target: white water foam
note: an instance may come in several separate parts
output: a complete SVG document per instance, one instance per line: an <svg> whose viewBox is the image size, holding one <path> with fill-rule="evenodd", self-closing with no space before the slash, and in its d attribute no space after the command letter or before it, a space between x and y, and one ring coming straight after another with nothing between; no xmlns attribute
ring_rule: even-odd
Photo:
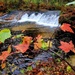
<svg viewBox="0 0 75 75"><path fill-rule="evenodd" d="M34 22L39 25L41 25L53 27L57 27L59 24L58 20L59 16L59 14L58 16L59 12L57 13L55 12L54 14L54 10L53 12L48 13L50 12L46 13L38 13L37 15L34 13L32 13L29 17L28 13L26 13L22 16L20 20L17 21L21 23L22 22Z"/></svg>

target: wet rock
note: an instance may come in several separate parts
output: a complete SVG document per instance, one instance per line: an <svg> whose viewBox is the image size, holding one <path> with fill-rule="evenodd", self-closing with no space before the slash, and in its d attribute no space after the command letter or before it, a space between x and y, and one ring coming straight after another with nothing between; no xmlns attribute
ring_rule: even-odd
<svg viewBox="0 0 75 75"><path fill-rule="evenodd" d="M12 15L7 18L4 19L6 20L13 20L15 17L15 15Z"/></svg>

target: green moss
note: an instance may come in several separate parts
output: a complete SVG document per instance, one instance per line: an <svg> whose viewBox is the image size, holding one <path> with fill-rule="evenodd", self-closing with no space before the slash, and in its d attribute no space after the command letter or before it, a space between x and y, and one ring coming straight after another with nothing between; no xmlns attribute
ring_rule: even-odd
<svg viewBox="0 0 75 75"><path fill-rule="evenodd" d="M7 10L12 9L10 10L17 9L21 9L21 7L23 11L24 10L28 9L28 10L32 8L34 10L34 7L37 10L39 6L39 5L43 3L44 5L45 6L45 5L48 6L49 5L51 7L47 8L45 7L45 9L54 9L52 10L56 9L55 10L61 9L62 6L66 6L64 5L70 1L74 1L72 0L0 0L5 3L7 7ZM29 8L31 2L33 7L32 7ZM36 8L35 6L33 6L33 5L37 5Z"/></svg>

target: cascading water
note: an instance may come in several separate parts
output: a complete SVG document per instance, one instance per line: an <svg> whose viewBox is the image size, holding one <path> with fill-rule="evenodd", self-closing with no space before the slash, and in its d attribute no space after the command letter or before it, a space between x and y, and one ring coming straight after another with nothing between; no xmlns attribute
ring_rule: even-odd
<svg viewBox="0 0 75 75"><path fill-rule="evenodd" d="M49 12L42 13L38 13L36 14L35 12L30 15L27 13L26 13L22 16L20 20L17 21L20 22L20 23L23 22L34 22L39 25L41 25L53 27L57 27L59 25L58 20L60 11L47 11Z"/></svg>
<svg viewBox="0 0 75 75"><path fill-rule="evenodd" d="M39 25L48 26L53 27L57 27L59 24L58 20L60 12L61 11L54 11L40 12L33 12L27 11L29 12L18 11L14 11L1 17L0 18L0 22L8 22L12 24L16 23L17 24L18 23L29 22ZM12 18L13 17L13 19L9 19Z"/></svg>

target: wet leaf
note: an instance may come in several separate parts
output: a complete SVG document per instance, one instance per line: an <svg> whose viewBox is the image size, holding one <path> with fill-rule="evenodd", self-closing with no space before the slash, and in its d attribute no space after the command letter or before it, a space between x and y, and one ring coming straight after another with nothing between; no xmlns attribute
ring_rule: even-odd
<svg viewBox="0 0 75 75"><path fill-rule="evenodd" d="M26 36L23 38L23 44L30 44L32 40L32 37Z"/></svg>
<svg viewBox="0 0 75 75"><path fill-rule="evenodd" d="M69 66L67 66L66 70L67 68L67 72L71 72L72 70L73 69Z"/></svg>
<svg viewBox="0 0 75 75"><path fill-rule="evenodd" d="M31 71L32 70L32 66L28 66L27 69L27 71Z"/></svg>
<svg viewBox="0 0 75 75"><path fill-rule="evenodd" d="M19 71L23 74L26 72L24 71L26 70L22 69Z"/></svg>
<svg viewBox="0 0 75 75"><path fill-rule="evenodd" d="M2 70L3 69L6 67L6 63L2 63L1 66Z"/></svg>
<svg viewBox="0 0 75 75"><path fill-rule="evenodd" d="M36 38L37 42L41 42L43 39L42 40L42 35L39 34Z"/></svg>
<svg viewBox="0 0 75 75"><path fill-rule="evenodd" d="M34 49L37 50L41 48L42 47L42 43L40 42L38 43L34 43Z"/></svg>
<svg viewBox="0 0 75 75"><path fill-rule="evenodd" d="M9 29L4 29L0 31L0 42L4 43L4 42L6 39L11 37L11 33Z"/></svg>
<svg viewBox="0 0 75 75"><path fill-rule="evenodd" d="M45 50L49 49L48 48L48 44L47 43L43 41L42 44L41 48Z"/></svg>
<svg viewBox="0 0 75 75"><path fill-rule="evenodd" d="M68 31L66 32L74 33L74 32L71 28L70 26L72 25L65 23L63 23L60 28L62 29L60 30L63 30L64 32Z"/></svg>
<svg viewBox="0 0 75 75"><path fill-rule="evenodd" d="M0 56L0 60L2 60L2 64L10 54L8 51L3 51L1 55Z"/></svg>
<svg viewBox="0 0 75 75"><path fill-rule="evenodd" d="M17 44L19 45L14 46L17 50L18 52L22 52L23 53L27 51L32 40L32 38L27 36L26 35L23 39L23 40L22 44Z"/></svg>
<svg viewBox="0 0 75 75"><path fill-rule="evenodd" d="M47 43L48 47L50 47L51 49L52 45L52 41L48 41Z"/></svg>
<svg viewBox="0 0 75 75"><path fill-rule="evenodd" d="M10 54L11 50L11 45L9 45L8 47L8 51Z"/></svg>
<svg viewBox="0 0 75 75"><path fill-rule="evenodd" d="M58 47L61 49L66 53L70 52L69 51L74 49L74 46L71 40L69 43L61 41L60 42L61 46Z"/></svg>
<svg viewBox="0 0 75 75"><path fill-rule="evenodd" d="M21 44L14 46L18 52L22 52L23 53L27 51L29 47L29 44Z"/></svg>
<svg viewBox="0 0 75 75"><path fill-rule="evenodd" d="M3 51L1 55L0 56L0 60L2 60L2 64L10 54L11 50L11 46L9 44L7 51Z"/></svg>

